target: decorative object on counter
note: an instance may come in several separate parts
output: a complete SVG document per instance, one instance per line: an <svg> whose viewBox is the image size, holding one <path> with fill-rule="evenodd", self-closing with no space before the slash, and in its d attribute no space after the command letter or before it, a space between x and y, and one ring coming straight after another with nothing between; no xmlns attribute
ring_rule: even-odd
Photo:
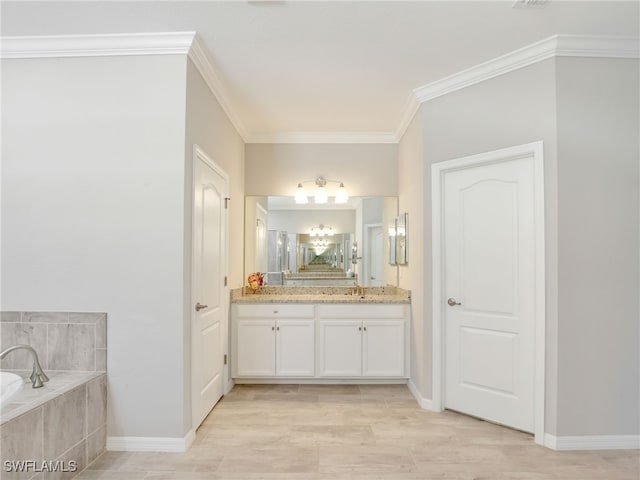
<svg viewBox="0 0 640 480"><path fill-rule="evenodd" d="M248 277L248 282L250 290L255 293L263 286L264 280L264 276L262 273L258 272L253 272L255 273L251 273Z"/></svg>
<svg viewBox="0 0 640 480"><path fill-rule="evenodd" d="M306 204L309 200L303 186L304 183L311 183L315 184L316 188L314 195L314 202L317 204L324 204L328 202L329 194L326 187L328 183L334 183L339 185L333 194L335 204L342 204L347 203L349 196L344 186L343 182L335 180L330 180L324 179L321 175L313 181L306 181L298 183L294 199L297 204Z"/></svg>

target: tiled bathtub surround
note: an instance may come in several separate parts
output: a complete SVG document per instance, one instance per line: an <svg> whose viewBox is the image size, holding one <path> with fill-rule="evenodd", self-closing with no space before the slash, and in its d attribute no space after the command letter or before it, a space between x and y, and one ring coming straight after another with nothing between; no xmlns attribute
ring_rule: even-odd
<svg viewBox="0 0 640 480"><path fill-rule="evenodd" d="M45 372L52 370L75 371L91 371L102 372L106 371L107 348L106 325L106 313L70 312L0 312L0 350L16 344L30 344L39 355L41 365ZM0 362L0 369L7 370L11 369L30 370L33 363L27 351L14 351Z"/></svg>
<svg viewBox="0 0 640 480"><path fill-rule="evenodd" d="M44 403L8 421L0 426L0 457L2 461L0 478L12 479L71 478L81 471L104 451L106 443L106 402L107 378L105 373L84 373L85 381L60 395L59 390L77 384L82 373L52 373L50 382L44 388L50 388L52 397L47 399ZM32 460L39 466L44 462L61 461L60 466L70 470L71 461L76 463L76 472L42 474L34 472L33 468L28 472L8 472L5 461ZM31 387L27 386L25 394L29 396ZM53 390L59 391L56 396Z"/></svg>
<svg viewBox="0 0 640 480"><path fill-rule="evenodd" d="M33 389L28 379L33 363L28 352L19 350L11 353L0 362L0 369L18 372L26 379L24 387L0 409L0 479L48 479L71 478L104 451L106 445L107 339L106 313L60 312L0 312L0 350L16 344L30 344L37 352L43 369L50 379L42 388ZM36 473L33 467L27 472L8 472L5 461L33 461L42 470L42 462L65 462L57 464L67 469L75 462L77 472Z"/></svg>

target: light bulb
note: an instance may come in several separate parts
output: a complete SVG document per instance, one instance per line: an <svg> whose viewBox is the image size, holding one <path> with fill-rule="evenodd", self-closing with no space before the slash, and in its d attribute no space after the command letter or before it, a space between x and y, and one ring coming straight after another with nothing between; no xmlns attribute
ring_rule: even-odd
<svg viewBox="0 0 640 480"><path fill-rule="evenodd" d="M314 198L315 203L320 204L324 204L328 202L328 195L326 189L323 187L318 187L316 190Z"/></svg>
<svg viewBox="0 0 640 480"><path fill-rule="evenodd" d="M304 190L301 183L299 183L296 189L296 192L294 198L296 204L304 204L308 203L308 199Z"/></svg>
<svg viewBox="0 0 640 480"><path fill-rule="evenodd" d="M345 187L343 183L341 181L340 185L336 191L335 199L335 203L340 204L346 203L348 201L349 197Z"/></svg>

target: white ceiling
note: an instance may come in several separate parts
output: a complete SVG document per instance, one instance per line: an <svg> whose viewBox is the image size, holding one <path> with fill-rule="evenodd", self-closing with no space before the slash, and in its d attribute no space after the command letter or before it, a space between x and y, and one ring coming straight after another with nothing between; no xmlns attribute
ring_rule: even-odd
<svg viewBox="0 0 640 480"><path fill-rule="evenodd" d="M368 1L349 2L264 1L215 1L71 2L1 2L1 27L3 36L196 31L208 50L221 78L228 89L231 107L252 138L295 132L394 132L400 122L410 93L416 88L556 34L639 36L640 2L593 2L551 1L543 7L513 8L513 1L434 2Z"/></svg>

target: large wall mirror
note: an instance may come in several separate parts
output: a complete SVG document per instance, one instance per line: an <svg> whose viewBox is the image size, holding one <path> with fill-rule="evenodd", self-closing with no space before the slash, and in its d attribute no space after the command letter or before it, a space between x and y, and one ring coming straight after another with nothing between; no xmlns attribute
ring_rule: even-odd
<svg viewBox="0 0 640 480"><path fill-rule="evenodd" d="M388 264L389 252L389 234L387 226L398 214L398 197L353 197L345 204L296 204L292 197L262 196L247 196L245 203L245 279L251 272L264 272L267 285L303 286L308 285L334 285L398 286L398 268Z"/></svg>

